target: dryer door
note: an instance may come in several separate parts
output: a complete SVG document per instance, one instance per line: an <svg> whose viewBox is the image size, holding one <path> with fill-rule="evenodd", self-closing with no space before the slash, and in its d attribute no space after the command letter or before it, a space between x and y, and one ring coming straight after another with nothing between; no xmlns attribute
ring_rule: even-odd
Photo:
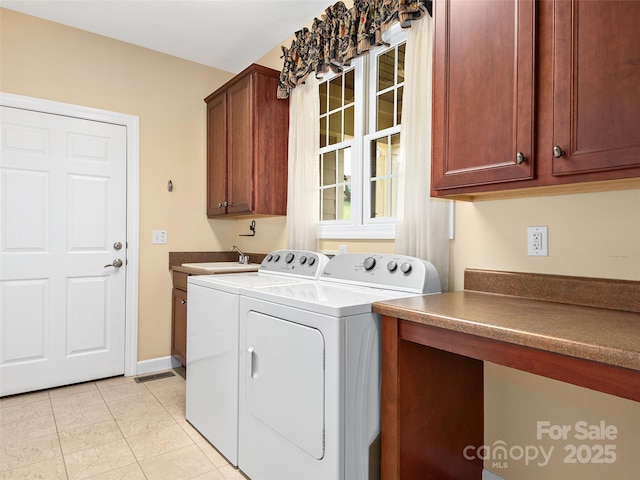
<svg viewBox="0 0 640 480"><path fill-rule="evenodd" d="M245 397L248 413L316 459L321 459L324 455L324 369L325 346L323 336L317 329L287 321L251 310L247 315L246 334L247 356L245 378L246 386Z"/></svg>

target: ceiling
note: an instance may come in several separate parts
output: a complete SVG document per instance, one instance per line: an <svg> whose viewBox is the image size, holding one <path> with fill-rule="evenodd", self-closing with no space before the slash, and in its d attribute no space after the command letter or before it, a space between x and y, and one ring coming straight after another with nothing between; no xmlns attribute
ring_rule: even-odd
<svg viewBox="0 0 640 480"><path fill-rule="evenodd" d="M70 26L227 71L237 73L286 41L293 33L306 25L334 2L330 0L2 0L2 7Z"/></svg>

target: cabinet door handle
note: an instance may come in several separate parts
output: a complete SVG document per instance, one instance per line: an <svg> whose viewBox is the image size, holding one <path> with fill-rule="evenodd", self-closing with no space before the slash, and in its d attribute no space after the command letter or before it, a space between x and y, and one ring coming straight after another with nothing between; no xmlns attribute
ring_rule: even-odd
<svg viewBox="0 0 640 480"><path fill-rule="evenodd" d="M554 158L559 158L563 156L564 156L565 152L563 151L561 147L556 145L556 146L553 147L553 154Z"/></svg>
<svg viewBox="0 0 640 480"><path fill-rule="evenodd" d="M523 153L522 152L518 152L516 156L516 164L519 164L517 165L524 163L527 159Z"/></svg>
<svg viewBox="0 0 640 480"><path fill-rule="evenodd" d="M187 301L185 300L181 300L181 304L185 305L186 303L187 305Z"/></svg>

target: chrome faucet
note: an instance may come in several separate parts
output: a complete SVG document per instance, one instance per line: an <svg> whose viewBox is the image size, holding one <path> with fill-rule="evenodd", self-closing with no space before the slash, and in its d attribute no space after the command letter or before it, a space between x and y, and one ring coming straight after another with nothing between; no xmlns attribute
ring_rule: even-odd
<svg viewBox="0 0 640 480"><path fill-rule="evenodd" d="M230 248L233 250L237 251L239 254L239 258L238 262L242 264L248 264L249 262L249 256L245 255L237 246L234 245Z"/></svg>

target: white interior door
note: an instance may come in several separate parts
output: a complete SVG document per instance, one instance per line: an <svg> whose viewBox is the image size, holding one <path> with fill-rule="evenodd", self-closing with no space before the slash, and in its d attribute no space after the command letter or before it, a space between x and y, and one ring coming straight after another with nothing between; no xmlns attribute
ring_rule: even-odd
<svg viewBox="0 0 640 480"><path fill-rule="evenodd" d="M1 106L0 219L0 396L105 377L124 373L125 322L127 137L125 126Z"/></svg>

